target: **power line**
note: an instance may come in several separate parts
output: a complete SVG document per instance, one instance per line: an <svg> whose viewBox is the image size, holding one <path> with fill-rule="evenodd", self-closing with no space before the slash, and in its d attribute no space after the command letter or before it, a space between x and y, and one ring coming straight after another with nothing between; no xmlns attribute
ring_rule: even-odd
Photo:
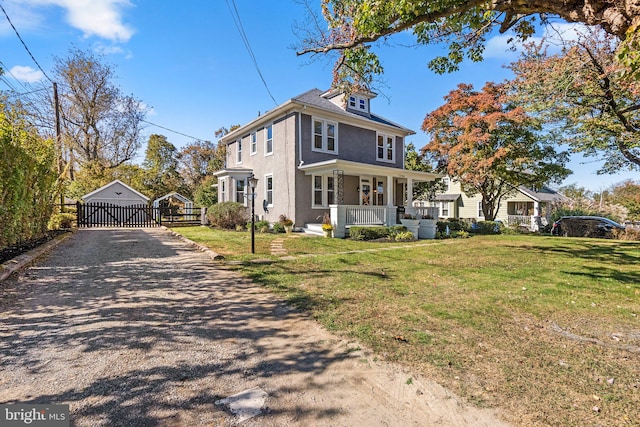
<svg viewBox="0 0 640 427"><path fill-rule="evenodd" d="M11 20L1 3L0 8L3 12L18 38L31 58L37 66L38 68L49 81L49 82L53 83L53 82L42 68L31 52L22 38L14 25Z"/></svg>
<svg viewBox="0 0 640 427"><path fill-rule="evenodd" d="M4 71L5 71L12 77L27 91L30 90L16 77L2 61L0 61L0 65Z"/></svg>
<svg viewBox="0 0 640 427"><path fill-rule="evenodd" d="M278 105L267 84L264 78L250 44L245 32L234 0L230 0L231 4L229 2L229 0L225 0L230 11L232 18L237 29L249 54L256 69L269 95L273 101L276 106ZM232 10L231 3L233 6Z"/></svg>
<svg viewBox="0 0 640 427"><path fill-rule="evenodd" d="M140 121L148 124L168 131L177 134L193 139L199 141L205 141L205 139L194 137L181 132L177 131L171 129L151 122L144 120Z"/></svg>

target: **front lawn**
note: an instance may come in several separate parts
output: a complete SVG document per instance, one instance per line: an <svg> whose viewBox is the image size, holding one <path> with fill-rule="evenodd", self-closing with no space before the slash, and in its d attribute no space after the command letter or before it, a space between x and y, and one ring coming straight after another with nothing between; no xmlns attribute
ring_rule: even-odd
<svg viewBox="0 0 640 427"><path fill-rule="evenodd" d="M497 407L516 425L635 425L640 418L640 244L607 240L560 238L544 236L477 236L472 238L409 244L354 242L346 240L271 235L282 238L290 255L308 252L322 255L266 264L246 264L237 268L251 278L285 295L291 304L308 311L328 329L357 339L373 349L379 357L407 364L478 406ZM227 235L232 233L209 231L211 235Z"/></svg>

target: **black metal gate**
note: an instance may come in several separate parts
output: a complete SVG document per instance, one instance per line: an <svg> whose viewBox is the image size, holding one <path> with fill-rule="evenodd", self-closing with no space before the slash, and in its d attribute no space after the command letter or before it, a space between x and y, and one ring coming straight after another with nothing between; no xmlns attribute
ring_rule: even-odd
<svg viewBox="0 0 640 427"><path fill-rule="evenodd" d="M155 227L161 225L153 218L159 218L159 215L154 215L154 208L145 204L126 206L119 206L107 203L77 203L77 221L78 227Z"/></svg>

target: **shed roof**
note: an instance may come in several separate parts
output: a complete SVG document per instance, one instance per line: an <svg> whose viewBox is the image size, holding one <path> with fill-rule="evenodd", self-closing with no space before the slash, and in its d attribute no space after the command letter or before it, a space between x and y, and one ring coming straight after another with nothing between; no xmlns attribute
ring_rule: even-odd
<svg viewBox="0 0 640 427"><path fill-rule="evenodd" d="M149 198L143 194L134 189L123 182L119 180L115 180L81 197L83 199L88 198L106 190L113 186L118 184L123 186L134 193L141 198L148 202Z"/></svg>

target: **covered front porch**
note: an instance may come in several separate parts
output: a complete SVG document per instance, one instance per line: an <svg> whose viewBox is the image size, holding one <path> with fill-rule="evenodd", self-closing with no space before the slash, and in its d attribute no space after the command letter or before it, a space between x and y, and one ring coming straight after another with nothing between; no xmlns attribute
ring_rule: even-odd
<svg viewBox="0 0 640 427"><path fill-rule="evenodd" d="M520 227L525 228L533 232L537 232L542 228L549 224L551 214L549 206L546 202L532 201L509 201L507 204L507 225L510 227Z"/></svg>
<svg viewBox="0 0 640 427"><path fill-rule="evenodd" d="M312 208L317 212L329 212L334 237L345 237L349 227L356 225L377 225L392 226L397 224L402 214L421 215L426 217L429 213L413 206L413 188L416 183L436 181L441 175L336 159L328 161L299 166L300 170L312 178Z"/></svg>

